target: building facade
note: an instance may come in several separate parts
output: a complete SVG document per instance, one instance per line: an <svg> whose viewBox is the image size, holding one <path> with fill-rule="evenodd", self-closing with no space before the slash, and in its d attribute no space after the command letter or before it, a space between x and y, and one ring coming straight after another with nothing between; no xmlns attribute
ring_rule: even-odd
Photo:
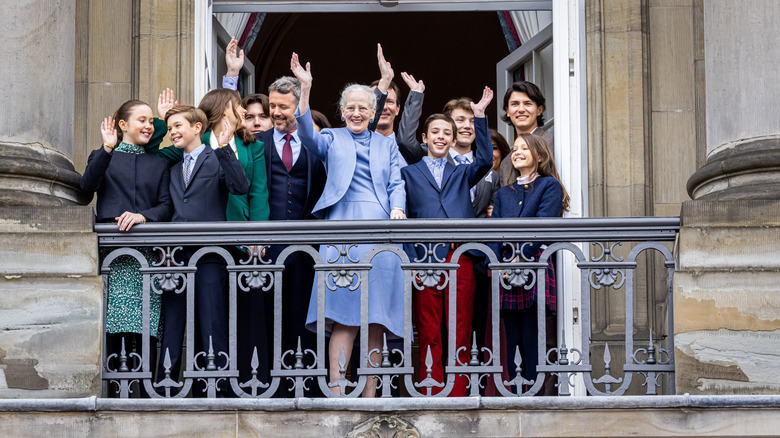
<svg viewBox="0 0 780 438"><path fill-rule="evenodd" d="M671 302L663 292L664 273L647 267L637 285L634 328L640 334L653 327L665 327L674 340L676 393L700 395L777 394L780 387L780 140L780 87L778 83L780 4L766 0L618 0L555 2L504 2L551 10L553 19L554 75L556 145L567 144L556 157L565 183L577 202L572 217L629 217L680 216L681 228L672 247L675 259L673 321L666 315ZM101 395L102 288L92 207L77 186L90 151L100 144L99 122L127 99L137 98L153 104L164 87L175 88L179 102L195 102L217 77L218 47L206 37L213 11L254 2L176 0L70 0L66 1L26 0L5 7L7 25L0 30L3 39L0 96L5 103L0 110L0 258L0 398L65 398ZM601 294L591 303L591 341L616 344L626 327L625 298ZM279 63L289 54L274 52L276 42L263 40L261 53ZM288 7L287 13L305 12L289 1L255 2L267 8ZM376 7L387 8L425 2L378 2ZM263 89L272 73L258 74L256 89ZM490 7L500 11L503 3L495 0ZM265 67L254 61L255 73Z"/></svg>

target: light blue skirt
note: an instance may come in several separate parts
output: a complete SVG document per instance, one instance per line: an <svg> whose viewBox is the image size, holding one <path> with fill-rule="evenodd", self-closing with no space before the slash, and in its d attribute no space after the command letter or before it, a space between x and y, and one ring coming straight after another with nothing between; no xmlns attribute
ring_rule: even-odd
<svg viewBox="0 0 780 438"><path fill-rule="evenodd" d="M347 326L360 326L360 296L362 276L356 275L339 276L340 271L348 271L353 259L359 263L369 262L363 258L374 245L370 244L360 244L349 249L347 258L340 255L341 247L322 245L319 252L324 263L334 265L334 271L324 271L326 285L324 289L325 303L326 332L331 333L334 322ZM380 324L388 330L388 339L403 337L404 317L404 277L400 264L401 260L397 255L390 252L380 252L372 259L368 277L368 289L369 302L368 307L369 323ZM347 201L342 200L331 208L326 216L330 220L343 219L387 219L387 214L377 202ZM312 331L316 331L317 310L317 286L319 279L319 274L315 278L307 318L307 328ZM336 290L331 290L328 285Z"/></svg>

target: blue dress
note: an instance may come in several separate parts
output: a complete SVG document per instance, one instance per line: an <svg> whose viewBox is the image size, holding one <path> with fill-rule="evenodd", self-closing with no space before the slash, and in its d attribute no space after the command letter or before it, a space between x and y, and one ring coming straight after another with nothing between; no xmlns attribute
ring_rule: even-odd
<svg viewBox="0 0 780 438"><path fill-rule="evenodd" d="M404 288L403 275L398 256L388 252L381 252L372 259L372 267L369 272L369 323L381 324L389 331L388 338L403 337ZM389 219L389 215L380 202L375 190L370 171L370 150L371 132L367 130L359 134L350 134L355 143L356 153L356 164L354 173L348 189L341 199L324 211L323 218L331 220ZM332 275L326 275L325 302L326 331L331 333L334 322L347 326L360 326L360 288L356 278L348 277L352 282L350 286L337 288L332 292L326 285L335 286ZM324 264L353 264L347 257L340 257L340 247L322 245L319 252ZM317 281L315 281L307 315L307 328L316 332L317 306ZM362 244L349 249L349 258L362 262L365 255L374 245ZM327 131L319 140L333 141ZM302 137L305 146L307 141ZM333 148L341 146L337 144Z"/></svg>

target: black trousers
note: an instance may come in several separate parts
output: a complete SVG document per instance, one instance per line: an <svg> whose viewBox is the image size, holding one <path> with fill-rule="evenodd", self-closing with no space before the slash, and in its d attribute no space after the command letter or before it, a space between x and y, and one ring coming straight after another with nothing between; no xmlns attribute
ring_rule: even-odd
<svg viewBox="0 0 780 438"><path fill-rule="evenodd" d="M216 356L215 363L216 367L223 367L226 363L225 357L218 352L228 353L227 306L227 273L225 260L217 254L207 254L198 261L194 280L196 336L196 348L208 352L209 338ZM162 299L162 309L164 320L164 328L157 380L162 380L165 376L164 362L167 350L171 363L171 378L176 380L181 366L183 339L187 320L186 290L179 294L172 292L164 292ZM226 380L221 380L219 384L221 395L225 395L228 386ZM184 250L188 262L195 250Z"/></svg>
<svg viewBox="0 0 780 438"><path fill-rule="evenodd" d="M506 366L509 376L509 380L513 380L516 376L515 356L518 349L522 359L522 376L527 380L537 381L538 375L536 368L539 360L538 349L538 326L537 307L534 305L528 309L520 310L501 310L501 317L504 324L506 339L506 355L507 361ZM545 353L556 346L557 340L557 318L549 310L546 314L545 340L546 338ZM553 376L546 375L543 388L539 391L539 395L556 395ZM552 354L550 359L554 360L556 356Z"/></svg>
<svg viewBox="0 0 780 438"><path fill-rule="evenodd" d="M251 379L252 373L251 361L254 349L257 349L259 365L257 372L258 380L270 384L270 371L273 367L273 354L275 342L274 331L274 288L267 291L257 290L237 291L237 336L239 379L242 383ZM285 269L282 274L281 332L277 336L281 344L281 354L288 350L296 351L300 337L302 351L309 349L316 352L316 334L306 329L305 324L315 275L313 259L306 253L293 253L284 260ZM294 397L294 390L288 378L280 379L280 385L276 392L275 397ZM322 395L316 380L312 379L307 382L308 391L304 392L306 397L314 397ZM285 246L276 245L269 248L266 258L275 262ZM304 354L303 361L305 367L317 360L310 354ZM288 354L285 358L287 365L294 365L294 355Z"/></svg>

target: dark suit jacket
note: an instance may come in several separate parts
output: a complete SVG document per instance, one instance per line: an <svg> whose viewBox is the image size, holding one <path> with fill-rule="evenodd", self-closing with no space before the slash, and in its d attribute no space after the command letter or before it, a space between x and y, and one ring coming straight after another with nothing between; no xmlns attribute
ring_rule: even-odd
<svg viewBox="0 0 780 438"><path fill-rule="evenodd" d="M500 188L496 195L493 212L491 218L520 218L543 217L560 217L562 213L562 205L563 195L561 183L553 177L539 177L532 183L521 186L516 183ZM542 244L538 242L524 247L524 255L528 257L534 257ZM500 256L497 244L493 250Z"/></svg>
<svg viewBox="0 0 780 438"><path fill-rule="evenodd" d="M171 197L174 207L172 222L226 221L226 210L229 193L240 195L249 192L250 184L241 165L229 147L221 148L214 150L207 145L198 157L191 173L189 185L185 188L182 170L183 162L173 167L170 182Z"/></svg>
<svg viewBox="0 0 780 438"><path fill-rule="evenodd" d="M226 216L228 221L259 221L268 220L269 213L267 179L264 147L262 143L255 142L245 145L241 139L236 135L235 140L239 162L244 170L244 174L250 182L250 190L244 194L229 196L226 208ZM173 146L159 149L162 137L157 143L150 141L145 147L146 152L165 158L174 165L182 160L183 151ZM203 134L201 141L210 148L209 142L212 131ZM162 123L163 135L167 132L167 127L155 117L155 135L158 131L158 123Z"/></svg>
<svg viewBox="0 0 780 438"><path fill-rule="evenodd" d="M397 135L397 140L399 151L409 165L416 163L427 155L427 146L417 140L416 133L421 115L424 93L414 92L409 93L405 103ZM476 183L475 196L472 204L474 217L482 218L486 217L487 208L492 202L494 196L499 187L499 176L490 170L486 177ZM450 164L457 165L449 154L446 158Z"/></svg>
<svg viewBox="0 0 780 438"><path fill-rule="evenodd" d="M493 201L498 190L500 188L499 183L500 175L494 170L490 169L487 173L485 177L478 182L475 187L475 196L472 205L476 218L487 218L487 207L493 204Z"/></svg>
<svg viewBox="0 0 780 438"><path fill-rule="evenodd" d="M407 217L412 218L475 218L474 211L469 194L470 188L477 184L492 167L492 146L490 140L486 118L475 118L475 125L477 152L473 163L456 166L448 162L445 165L440 189L423 159L400 170L406 184L407 189ZM446 257L446 249L439 247L437 251L437 255ZM423 255L423 249L418 247L417 252L419 257ZM441 255L438 250L443 250Z"/></svg>
<svg viewBox="0 0 780 438"><path fill-rule="evenodd" d="M90 154L86 168L80 183L82 191L89 193L98 192L97 209L97 222L110 222L126 211L142 214L149 221L159 222L169 220L172 212L172 206L169 190L170 174L166 160L149 154L131 154L115 151L109 154L102 146Z"/></svg>
<svg viewBox="0 0 780 438"><path fill-rule="evenodd" d="M307 196L306 203L304 207L304 219L316 219L311 213L314 206L320 197L325 184L326 176L324 165L313 153L307 153ZM273 137L273 128L255 135L255 137L265 145L265 153L266 175L268 175L268 187L269 199L275 188L272 185L271 171L272 161L280 159L277 153ZM284 188L280 188L276 190L287 190Z"/></svg>

